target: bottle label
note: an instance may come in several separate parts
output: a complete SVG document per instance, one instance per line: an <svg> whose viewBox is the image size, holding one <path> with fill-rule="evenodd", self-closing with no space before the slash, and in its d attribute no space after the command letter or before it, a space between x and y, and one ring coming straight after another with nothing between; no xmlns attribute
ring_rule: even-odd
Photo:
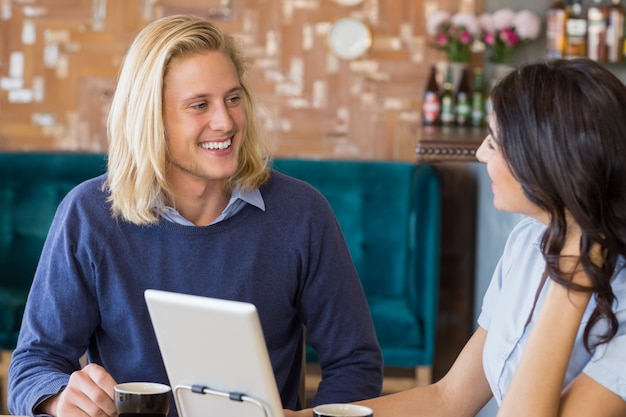
<svg viewBox="0 0 626 417"><path fill-rule="evenodd" d="M441 103L441 121L443 125L449 125L454 123L455 117L454 113L452 97L443 97Z"/></svg>
<svg viewBox="0 0 626 417"><path fill-rule="evenodd" d="M568 36L581 37L585 37L587 29L587 24L586 20L582 19L568 19L566 24Z"/></svg>
<svg viewBox="0 0 626 417"><path fill-rule="evenodd" d="M435 92L426 92L425 95L423 105L423 124L431 124L438 120L440 114L441 108L440 102L438 96Z"/></svg>
<svg viewBox="0 0 626 417"><path fill-rule="evenodd" d="M471 114L471 104L467 95L463 93L459 93L457 97L457 102L455 110L457 124L465 124L469 121Z"/></svg>

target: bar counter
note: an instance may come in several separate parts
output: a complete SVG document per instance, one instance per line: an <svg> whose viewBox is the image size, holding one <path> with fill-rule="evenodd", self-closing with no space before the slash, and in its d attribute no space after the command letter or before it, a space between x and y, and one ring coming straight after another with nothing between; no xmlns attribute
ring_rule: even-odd
<svg viewBox="0 0 626 417"><path fill-rule="evenodd" d="M482 141L487 134L487 129L480 127L443 127L425 126L417 130L416 156L417 162L451 162L455 161L476 162L476 158L475 154Z"/></svg>

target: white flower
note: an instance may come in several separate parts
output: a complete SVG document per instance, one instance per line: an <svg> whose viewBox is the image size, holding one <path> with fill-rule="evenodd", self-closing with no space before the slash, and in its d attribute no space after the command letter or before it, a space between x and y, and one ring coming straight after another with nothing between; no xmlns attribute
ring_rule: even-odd
<svg viewBox="0 0 626 417"><path fill-rule="evenodd" d="M495 32L495 23L492 15L488 13L484 13L479 16L478 20L481 27L484 32L492 33Z"/></svg>
<svg viewBox="0 0 626 417"><path fill-rule="evenodd" d="M494 12L492 16L495 27L496 30L500 30L508 27L512 27L514 20L516 14L515 11L509 8L504 8Z"/></svg>
<svg viewBox="0 0 626 417"><path fill-rule="evenodd" d="M469 13L460 13L462 12L452 15L451 22L454 26L460 27L464 27L467 31L473 35L477 35L480 31L480 27L478 21L474 15Z"/></svg>
<svg viewBox="0 0 626 417"><path fill-rule="evenodd" d="M426 23L426 27L427 33L431 36L435 36L437 33L441 25L450 21L451 15L448 11L437 11L431 15L428 19Z"/></svg>
<svg viewBox="0 0 626 417"><path fill-rule="evenodd" d="M513 24L517 33L521 39L535 39L539 36L541 29L541 22L538 16L534 13L528 10L521 10L516 14L514 19Z"/></svg>

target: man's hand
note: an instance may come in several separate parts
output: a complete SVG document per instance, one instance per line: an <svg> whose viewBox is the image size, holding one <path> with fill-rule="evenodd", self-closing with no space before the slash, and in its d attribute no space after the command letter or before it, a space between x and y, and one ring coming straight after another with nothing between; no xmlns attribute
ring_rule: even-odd
<svg viewBox="0 0 626 417"><path fill-rule="evenodd" d="M58 417L116 417L117 413L114 397L114 387L117 383L108 372L100 366L95 364L88 364L82 369L73 373L66 388L59 394L47 400L38 407L37 412L49 414Z"/></svg>

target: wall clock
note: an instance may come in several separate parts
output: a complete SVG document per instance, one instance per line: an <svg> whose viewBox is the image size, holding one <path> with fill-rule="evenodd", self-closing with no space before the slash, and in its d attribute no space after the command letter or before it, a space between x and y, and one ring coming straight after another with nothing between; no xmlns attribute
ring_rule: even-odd
<svg viewBox="0 0 626 417"><path fill-rule="evenodd" d="M372 42L372 34L369 26L359 19L350 17L339 19L332 23L328 33L328 45L332 53L339 58L348 60L357 58L361 56L370 49Z"/></svg>

